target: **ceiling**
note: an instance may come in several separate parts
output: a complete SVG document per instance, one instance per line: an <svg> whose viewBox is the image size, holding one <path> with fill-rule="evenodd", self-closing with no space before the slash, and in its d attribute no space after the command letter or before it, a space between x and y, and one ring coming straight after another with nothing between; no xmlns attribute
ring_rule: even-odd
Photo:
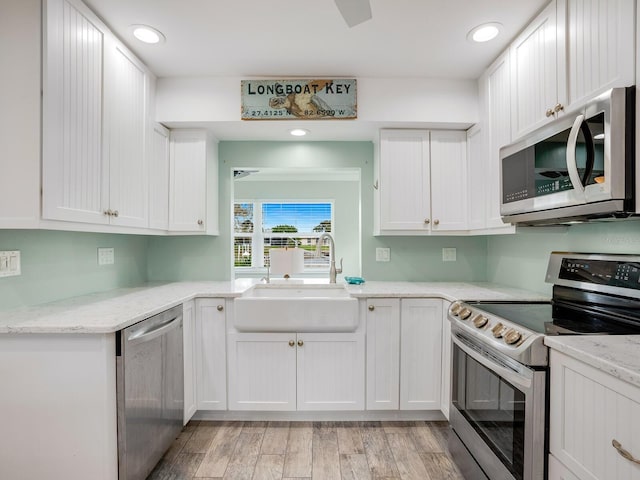
<svg viewBox="0 0 640 480"><path fill-rule="evenodd" d="M373 19L351 28L347 26L333 0L183 0L84 0L123 41L139 56L158 77L216 76L225 77L321 77L391 77L476 79L548 0L370 0ZM470 29L484 22L500 22L504 27L496 40L481 44L472 43L465 38ZM158 45L144 45L133 38L130 27L133 23L154 26L166 36L166 42ZM243 133L228 127L218 138L251 136L257 125Z"/></svg>

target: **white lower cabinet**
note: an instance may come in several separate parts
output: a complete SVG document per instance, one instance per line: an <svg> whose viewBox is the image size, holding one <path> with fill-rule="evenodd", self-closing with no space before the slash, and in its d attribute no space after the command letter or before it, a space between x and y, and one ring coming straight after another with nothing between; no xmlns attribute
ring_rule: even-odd
<svg viewBox="0 0 640 480"><path fill-rule="evenodd" d="M364 336L359 333L228 333L229 395L229 410L278 411L309 410L364 410Z"/></svg>
<svg viewBox="0 0 640 480"><path fill-rule="evenodd" d="M401 347L400 370L400 410L441 410L442 357L442 299L403 299L401 303L400 342Z"/></svg>
<svg viewBox="0 0 640 480"><path fill-rule="evenodd" d="M400 344L400 298L374 298L366 300L366 325L367 371L366 375L367 385L366 406L367 410L397 410L399 406Z"/></svg>
<svg viewBox="0 0 640 480"><path fill-rule="evenodd" d="M376 298L367 300L366 322L367 330L367 410L441 410L443 402L442 388L443 380L442 344L443 340L443 302L439 299L420 299Z"/></svg>
<svg viewBox="0 0 640 480"><path fill-rule="evenodd" d="M196 370L196 400L198 410L226 410L227 406L226 335L226 323L225 302L224 298L201 298L195 300L195 326L196 348L195 360Z"/></svg>
<svg viewBox="0 0 640 480"><path fill-rule="evenodd" d="M550 387L550 480L640 480L640 465L624 457L614 446L617 441L618 449L626 451L636 459L640 459L640 436L637 429L640 424L640 388L623 381L552 349L550 357L551 382Z"/></svg>
<svg viewBox="0 0 640 480"><path fill-rule="evenodd" d="M196 349L195 320L195 302L191 300L183 304L183 348L184 370L184 406L183 423L185 426L195 413L197 409L196 398L196 374L195 353Z"/></svg>

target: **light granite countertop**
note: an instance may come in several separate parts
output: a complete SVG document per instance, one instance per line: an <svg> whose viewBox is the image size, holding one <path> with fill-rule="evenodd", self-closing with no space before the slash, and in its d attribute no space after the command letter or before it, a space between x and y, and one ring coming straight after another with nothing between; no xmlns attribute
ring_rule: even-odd
<svg viewBox="0 0 640 480"><path fill-rule="evenodd" d="M581 335L577 336L565 335L545 337L545 344L554 349L613 376L636 386L640 387L640 335Z"/></svg>
<svg viewBox="0 0 640 480"><path fill-rule="evenodd" d="M239 296L259 281L255 279L238 279L234 281L210 282L181 282L126 288L86 295L44 304L0 312L0 333L111 333L124 328L155 314L194 298L211 297L231 298ZM541 294L488 283L438 282L368 282L362 285L348 285L347 289L352 296L360 298L377 297L430 297L451 300L544 300L548 298ZM327 283L322 279L305 279L303 283Z"/></svg>

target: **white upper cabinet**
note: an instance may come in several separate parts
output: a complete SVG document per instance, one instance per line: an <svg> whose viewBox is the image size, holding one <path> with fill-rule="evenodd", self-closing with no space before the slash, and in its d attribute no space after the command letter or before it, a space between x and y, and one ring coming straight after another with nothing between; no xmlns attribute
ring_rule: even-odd
<svg viewBox="0 0 640 480"><path fill-rule="evenodd" d="M563 38L557 35L557 24L556 1L553 0L528 26L511 45L511 60L512 135L515 139L540 126L561 112L565 101L564 83L558 77L558 52L563 52L563 45L557 41Z"/></svg>
<svg viewBox="0 0 640 480"><path fill-rule="evenodd" d="M148 193L145 148L149 75L146 69L108 30L92 12L79 0L47 0L45 4L43 70L43 156L42 161L43 207L43 219L137 227L148 227Z"/></svg>
<svg viewBox="0 0 640 480"><path fill-rule="evenodd" d="M82 2L73 0L46 0L44 12L43 90L43 159L42 163L43 199L43 217L49 219L108 224L110 217L104 214L108 200L107 168L103 155L103 69L105 34L106 28Z"/></svg>
<svg viewBox="0 0 640 480"><path fill-rule="evenodd" d="M487 221L486 215L487 209L487 203L485 199L488 193L486 187L486 166L488 162L484 131L480 125L481 124L477 124L466 132L467 138L467 161L468 165L467 169L470 187L467 200L468 208L468 215L469 219L468 224L470 229L485 229Z"/></svg>
<svg viewBox="0 0 640 480"><path fill-rule="evenodd" d="M169 139L170 131L158 123L151 128L150 151L148 166L149 184L149 226L153 229L167 230L169 217Z"/></svg>
<svg viewBox="0 0 640 480"><path fill-rule="evenodd" d="M109 35L105 40L105 83L104 90L105 136L106 140L105 159L108 165L109 191L108 208L112 213L111 223L116 225L142 227L148 226L148 186L147 163L145 153L148 79L145 67L120 44Z"/></svg>
<svg viewBox="0 0 640 480"><path fill-rule="evenodd" d="M468 229L467 212L467 194L468 190L467 167L467 158L466 131L437 131L433 130L431 134L431 201L432 231L459 231Z"/></svg>
<svg viewBox="0 0 640 480"><path fill-rule="evenodd" d="M564 27L566 42L566 66L567 98L567 110L572 110L582 105L598 94L614 87L633 85L635 76L635 51L634 46L635 0L558 0L558 11L564 11L565 24L558 24L558 34L561 35Z"/></svg>
<svg viewBox="0 0 640 480"><path fill-rule="evenodd" d="M171 134L170 151L170 186L169 229L173 231L218 234L217 191L207 192L208 185L212 188L217 185L217 160L216 147L205 130L173 130Z"/></svg>
<svg viewBox="0 0 640 480"><path fill-rule="evenodd" d="M510 50L511 59L512 129L513 138L517 139L562 114L579 108L592 98L610 88L633 85L635 76L635 1L629 0L553 0L513 43Z"/></svg>
<svg viewBox="0 0 640 480"><path fill-rule="evenodd" d="M410 235L467 230L466 205L466 132L457 131L398 130L380 130L379 164L377 186L378 190L379 234L405 234ZM451 188L461 184L464 188Z"/></svg>
<svg viewBox="0 0 640 480"><path fill-rule="evenodd" d="M430 175L429 132L425 130L380 130L380 163L378 183L380 198L380 230L398 230L429 231L431 206L430 199Z"/></svg>

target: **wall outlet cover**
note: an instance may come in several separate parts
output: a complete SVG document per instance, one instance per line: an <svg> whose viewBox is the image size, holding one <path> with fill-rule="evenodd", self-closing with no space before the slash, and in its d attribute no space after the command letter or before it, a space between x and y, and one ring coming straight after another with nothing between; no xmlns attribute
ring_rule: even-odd
<svg viewBox="0 0 640 480"><path fill-rule="evenodd" d="M443 248L442 251L442 260L445 262L452 261L456 261L456 259L457 253L456 248Z"/></svg>
<svg viewBox="0 0 640 480"><path fill-rule="evenodd" d="M20 251L0 251L0 277L18 276L21 275L21 258Z"/></svg>
<svg viewBox="0 0 640 480"><path fill-rule="evenodd" d="M98 247L98 266L110 265L114 264L115 256L114 248L111 247L107 248L102 248Z"/></svg>
<svg viewBox="0 0 640 480"><path fill-rule="evenodd" d="M376 248L376 261L379 262L389 262L390 260L390 248Z"/></svg>

